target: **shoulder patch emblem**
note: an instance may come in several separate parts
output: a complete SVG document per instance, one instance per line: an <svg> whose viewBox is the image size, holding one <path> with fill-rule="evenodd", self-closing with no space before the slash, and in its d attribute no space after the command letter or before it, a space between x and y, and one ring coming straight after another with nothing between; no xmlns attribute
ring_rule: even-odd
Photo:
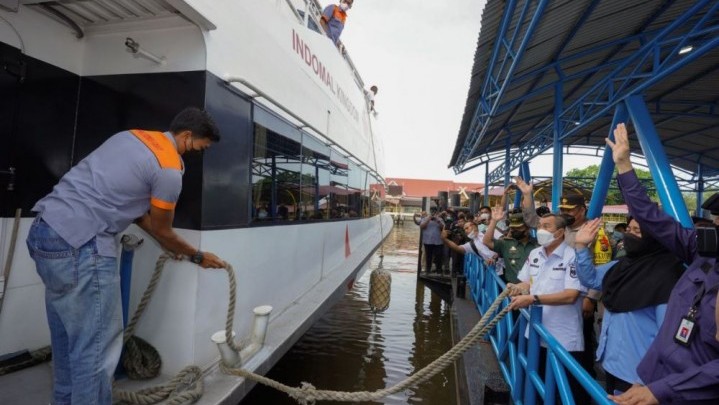
<svg viewBox="0 0 719 405"><path fill-rule="evenodd" d="M569 267L570 267L570 277L575 278L577 278L576 268L576 264L572 263L571 263Z"/></svg>

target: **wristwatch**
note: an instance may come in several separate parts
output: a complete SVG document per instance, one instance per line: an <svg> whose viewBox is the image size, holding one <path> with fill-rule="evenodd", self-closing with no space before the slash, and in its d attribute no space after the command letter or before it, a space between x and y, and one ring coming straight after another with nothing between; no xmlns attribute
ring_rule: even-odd
<svg viewBox="0 0 719 405"><path fill-rule="evenodd" d="M541 303L538 295L533 295L534 301L533 299L533 304L536 305L541 305Z"/></svg>
<svg viewBox="0 0 719 405"><path fill-rule="evenodd" d="M204 259L204 253L198 250L195 254L190 257L190 261L193 263L198 264L198 265L202 263Z"/></svg>

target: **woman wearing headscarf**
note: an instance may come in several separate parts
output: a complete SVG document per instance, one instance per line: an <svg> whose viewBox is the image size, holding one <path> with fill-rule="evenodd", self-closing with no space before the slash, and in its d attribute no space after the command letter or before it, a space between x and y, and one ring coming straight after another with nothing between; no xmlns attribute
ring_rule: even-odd
<svg viewBox="0 0 719 405"><path fill-rule="evenodd" d="M635 220L630 219L624 238L625 257L595 267L588 251L601 225L601 219L595 219L584 224L577 233L575 243L577 262L577 275L582 285L588 288L601 290L605 309L596 356L606 373L606 389L609 394L627 391L633 384L642 383L636 371L637 366L657 334L662 323L671 291L684 269L682 263L659 243L648 235L642 235L639 225Z"/></svg>

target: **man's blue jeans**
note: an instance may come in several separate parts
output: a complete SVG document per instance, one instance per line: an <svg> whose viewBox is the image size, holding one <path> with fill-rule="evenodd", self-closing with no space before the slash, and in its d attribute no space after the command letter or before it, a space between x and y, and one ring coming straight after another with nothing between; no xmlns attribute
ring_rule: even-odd
<svg viewBox="0 0 719 405"><path fill-rule="evenodd" d="M120 295L120 281L116 258L99 256L94 238L78 249L73 248L46 223L38 217L33 224L27 239L27 244L38 273L46 287L45 296L47 316L50 329L54 370L54 384L53 401L55 405L76 404L87 404L110 405L112 401L112 378L122 349L122 325Z"/></svg>

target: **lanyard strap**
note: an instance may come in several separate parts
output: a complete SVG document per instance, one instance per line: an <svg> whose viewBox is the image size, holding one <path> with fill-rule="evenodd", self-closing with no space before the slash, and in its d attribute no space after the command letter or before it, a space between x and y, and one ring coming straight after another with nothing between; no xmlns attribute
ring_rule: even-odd
<svg viewBox="0 0 719 405"><path fill-rule="evenodd" d="M706 278L697 292L693 300L692 310L693 309L698 309L699 305L700 305L701 301L706 294L707 293L715 289L719 286L719 282L707 290L706 287Z"/></svg>

